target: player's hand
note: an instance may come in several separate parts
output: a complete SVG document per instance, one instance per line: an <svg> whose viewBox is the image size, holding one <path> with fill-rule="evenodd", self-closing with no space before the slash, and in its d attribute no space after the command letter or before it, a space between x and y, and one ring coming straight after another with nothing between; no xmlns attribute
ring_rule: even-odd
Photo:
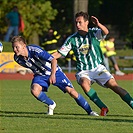
<svg viewBox="0 0 133 133"><path fill-rule="evenodd" d="M91 19L92 23L96 25L97 27L99 23L99 21L95 16L91 16Z"/></svg>
<svg viewBox="0 0 133 133"><path fill-rule="evenodd" d="M49 81L52 85L53 84L57 81L56 80L55 74L52 74L49 79Z"/></svg>

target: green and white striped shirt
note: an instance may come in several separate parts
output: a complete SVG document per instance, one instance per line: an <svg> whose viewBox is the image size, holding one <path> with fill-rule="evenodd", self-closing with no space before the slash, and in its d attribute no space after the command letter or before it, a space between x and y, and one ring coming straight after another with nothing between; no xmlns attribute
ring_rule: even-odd
<svg viewBox="0 0 133 133"><path fill-rule="evenodd" d="M79 33L77 32L67 38L67 39L64 43L62 47L57 51L64 56L65 56L70 52L68 51L73 50L75 56L77 61L77 69L78 71L85 70L90 70L97 67L97 66L103 62L103 57L101 49L99 45L100 43L99 41L104 38L106 37L104 35L103 37L101 30L97 28L91 28L93 29L89 29L88 33L84 36L79 35Z"/></svg>

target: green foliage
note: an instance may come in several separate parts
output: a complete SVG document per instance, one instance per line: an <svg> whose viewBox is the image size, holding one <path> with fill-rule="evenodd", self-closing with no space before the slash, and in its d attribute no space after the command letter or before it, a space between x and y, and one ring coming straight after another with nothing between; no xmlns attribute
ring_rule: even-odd
<svg viewBox="0 0 133 133"><path fill-rule="evenodd" d="M44 0L10 0L2 0L4 1L0 2L1 18L0 20L1 30L2 33L6 32L7 28L7 25L4 20L5 20L5 15L11 10L14 5L18 6L19 12L21 15L23 19L25 24L25 28L23 34L26 38L27 39L31 36L33 32L37 32L38 35L43 35L41 34L45 31L47 31L47 29L51 27L51 21L53 21L54 20L56 15L57 15L57 10L52 8L51 3L50 1Z"/></svg>
<svg viewBox="0 0 133 133"><path fill-rule="evenodd" d="M131 26L133 22L133 0L121 0L123 1L119 0L102 0L103 2L103 6L102 4L101 9L99 13L99 17L105 25L106 24L117 25L117 30L118 30L120 34L120 38L125 40L131 43L131 41L133 41L132 37L133 33L133 27Z"/></svg>
<svg viewBox="0 0 133 133"><path fill-rule="evenodd" d="M130 23L129 28L130 28L128 33L127 36L126 41L133 43L133 17L132 15L132 19ZM133 13L133 8L132 11Z"/></svg>
<svg viewBox="0 0 133 133"><path fill-rule="evenodd" d="M88 116L84 110L76 104L75 100L74 100L68 95L61 92L60 90L53 86L50 87L47 95L51 98L57 103L57 107L55 109L55 115L51 116L45 115L47 108L40 102L35 99L30 93L30 85L31 81L21 80L1 80L0 83L1 111L0 109L0 133L132 133L133 117L132 109L129 108L127 104L123 102L121 98L109 89L104 89L96 84L93 85L93 87L97 92L100 97L108 106L110 111L106 117L98 117ZM75 80L72 83L78 92L81 93L90 104L93 110L100 113L100 109L93 103L90 100L84 93ZM132 81L119 81L118 83L125 88L127 88L127 90L131 95L133 90L132 85L133 85Z"/></svg>
<svg viewBox="0 0 133 133"><path fill-rule="evenodd" d="M100 7L103 3L103 1L101 0L89 0L88 11L88 12L90 16L94 15L95 16L99 16L100 8ZM95 10L94 11L94 9L95 9Z"/></svg>
<svg viewBox="0 0 133 133"><path fill-rule="evenodd" d="M52 7L58 10L58 13L56 17L55 21L52 22L52 26L62 34L64 34L69 33L69 34L73 32L74 28L73 25L74 27L73 14L73 1L69 0L58 0L58 2L55 0L50 0L52 4Z"/></svg>
<svg viewBox="0 0 133 133"><path fill-rule="evenodd" d="M3 46L3 52L13 52L12 47L10 42L2 42Z"/></svg>
<svg viewBox="0 0 133 133"><path fill-rule="evenodd" d="M61 34L71 33L74 31L73 6L74 8L73 1L69 0L68 1L60 0L8 0L0 0L0 15L1 19L0 20L0 24L1 28L0 29L0 33L5 33L7 29L7 25L5 21L5 17L6 13L10 11L13 5L17 5L19 8L20 13L21 13L25 23L26 27L26 28L23 34L24 34L27 40L29 36L36 30L37 34L42 35L42 33L47 31L47 29L51 26L57 30ZM88 11L90 15L94 15L99 18L100 22L104 24L108 24L115 25L119 28L116 30L120 32L120 39L128 41L130 44L133 40L133 5L133 0L122 0L124 1L118 0L114 1L110 0L89 0Z"/></svg>

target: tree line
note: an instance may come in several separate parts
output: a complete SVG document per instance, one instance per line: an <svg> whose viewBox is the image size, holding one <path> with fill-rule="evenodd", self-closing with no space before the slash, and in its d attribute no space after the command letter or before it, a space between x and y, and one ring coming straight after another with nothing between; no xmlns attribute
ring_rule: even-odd
<svg viewBox="0 0 133 133"><path fill-rule="evenodd" d="M85 7L88 12L90 16L93 15L97 17L104 24L117 25L117 28L120 32L120 36L126 40L133 43L133 1L131 0L122 0L124 1L119 0L115 1L109 0L70 0L66 1L58 0L59 1L51 0L27 0L29 1L21 0L0 0L0 26L1 24L0 30L0 34L5 34L5 33L7 29L7 25L5 22L5 15L11 10L14 5L18 6L19 11L22 16L23 19L25 24L25 29L23 33L20 33L25 36L27 40L32 41L38 40L39 36L43 36L48 29L48 28L52 27L56 29L61 34L72 33L74 30L74 10L77 5L75 5L76 1L80 2L79 3L78 8L80 9L78 10L83 9L83 2L87 1L88 5L89 6L85 6ZM82 6L82 8L79 7Z"/></svg>

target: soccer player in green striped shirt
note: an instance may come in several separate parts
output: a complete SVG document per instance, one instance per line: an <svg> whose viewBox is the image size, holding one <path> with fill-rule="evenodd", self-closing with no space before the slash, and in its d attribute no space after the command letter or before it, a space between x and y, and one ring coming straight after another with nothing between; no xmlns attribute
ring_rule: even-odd
<svg viewBox="0 0 133 133"><path fill-rule="evenodd" d="M100 114L101 116L105 116L108 112L109 111L107 106L101 101L96 92L92 87L91 89L91 84L95 82L104 87L109 88L115 92L117 94L133 109L133 99L126 90L122 88L117 84L115 79L105 67L103 64L103 57L102 52L100 46L100 40L105 38L106 36L109 32L107 28L102 24L99 21L96 17L92 16L91 17L91 21L95 24L97 28L88 28L89 20L89 16L87 13L83 12L78 12L75 16L75 21L77 30L78 31L68 37L60 49L55 53L52 55L56 58L58 58L62 56L66 56L70 50L73 50L75 56L77 61L77 70L76 77L77 81L80 85L84 91L87 96L101 109L101 113Z"/></svg>

